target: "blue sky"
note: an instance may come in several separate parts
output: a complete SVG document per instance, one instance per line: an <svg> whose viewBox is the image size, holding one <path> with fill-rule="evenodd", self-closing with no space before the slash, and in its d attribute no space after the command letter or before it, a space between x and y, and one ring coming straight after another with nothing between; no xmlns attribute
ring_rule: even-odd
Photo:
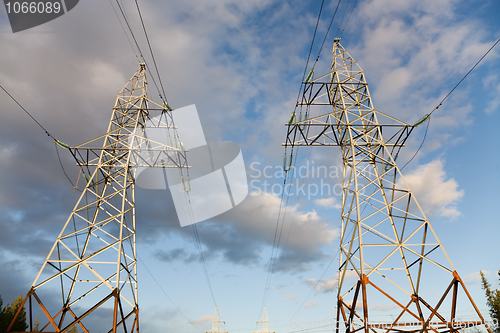
<svg viewBox="0 0 500 333"><path fill-rule="evenodd" d="M140 1L140 5L170 105L176 108L195 103L208 141L233 141L242 148L251 190L259 190L234 209L198 225L215 299L228 332L252 332L260 314L280 200L278 195L264 192L263 181L282 185L283 179L274 175L266 180L258 171L282 166L285 125L294 107L321 1L213 0L176 2ZM411 124L432 110L500 36L500 4L496 1L458 1L360 0L342 1L316 68L326 67L331 60L332 39L336 36L343 17L348 20L340 42L365 71L375 108ZM500 122L499 48L493 50L433 115L425 144L417 157L403 171L451 259L483 313L488 313L478 279L479 270L486 271L492 283L500 266L497 206L500 165L496 128ZM0 10L0 81L56 138L72 146L105 133L117 93L138 68L135 54L115 14L116 2L82 1L70 13L38 27L13 35L4 10ZM62 173L52 141L2 92L0 134L0 292L5 303L28 290L78 196ZM189 228L180 228L169 192L137 189L139 276L139 295L142 331L203 332L210 329L214 305L203 271ZM292 333L309 322L335 319L337 259L325 270L337 252L340 217L340 195L290 196L284 228L287 240L272 278L266 302L272 331ZM331 167L333 174L328 181L333 185L342 181L333 172L342 166L339 149L301 149L297 163ZM312 53L313 61L338 2L326 1ZM424 125L414 131L398 162L407 163L424 137ZM122 0L142 50L147 50L133 1ZM63 163L71 179L76 180L79 173L70 156L61 150ZM146 266L173 302L196 326L192 326L160 290ZM303 181L307 184L319 183L321 178L311 176ZM327 271L315 292L310 288ZM469 316L471 311L461 307L458 315Z"/></svg>

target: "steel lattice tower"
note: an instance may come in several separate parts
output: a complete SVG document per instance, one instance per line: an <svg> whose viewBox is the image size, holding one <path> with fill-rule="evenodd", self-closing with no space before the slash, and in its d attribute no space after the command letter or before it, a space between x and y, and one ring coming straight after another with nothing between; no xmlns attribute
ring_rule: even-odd
<svg viewBox="0 0 500 333"><path fill-rule="evenodd" d="M270 331L269 326L269 321L268 314L266 306L264 306L263 311L262 317L259 321L255 322L258 324L260 323L262 324L262 328L259 330L252 333L274 333L276 332Z"/></svg>
<svg viewBox="0 0 500 333"><path fill-rule="evenodd" d="M169 136L176 136L171 110L166 103L162 106L148 99L144 63L117 96L107 133L95 139L70 149L82 169L87 183L77 203L66 222L20 308L28 301L30 315L29 329L33 331L32 312L32 297L43 313L40 327L42 332L66 332L72 327L77 326L88 333L87 324L102 315L108 318L108 327L102 327L102 332L139 332L139 316L137 274L135 198L134 193L136 169L140 167L170 167L183 169L187 167L185 152L181 149L147 139L145 134L147 121L155 128L165 130ZM42 302L42 296L61 294L61 303L55 308L54 297Z"/></svg>
<svg viewBox="0 0 500 333"><path fill-rule="evenodd" d="M225 325L225 321L220 320L220 317L217 306L216 305L214 312L214 314L212 320L212 330L210 331L205 332L208 333L228 333L228 332L220 328L220 323L224 323Z"/></svg>
<svg viewBox="0 0 500 333"><path fill-rule="evenodd" d="M336 38L334 42L331 71L316 78L312 78L313 70L303 84L303 92L297 104L301 115L291 114L285 146L298 146L340 146L343 162L343 188L341 219L340 258L337 304L337 332L343 326L347 332L364 331L454 332L458 329L456 312L458 297L475 310L474 319L470 324L485 324L484 319L455 269L422 209L405 180L396 162L399 151L416 125L410 125L374 109L363 71ZM386 322L382 325L369 320L370 300L384 300ZM330 105L333 109L319 115L312 115L311 110L318 106ZM445 283L437 296L433 287L444 279Z"/></svg>

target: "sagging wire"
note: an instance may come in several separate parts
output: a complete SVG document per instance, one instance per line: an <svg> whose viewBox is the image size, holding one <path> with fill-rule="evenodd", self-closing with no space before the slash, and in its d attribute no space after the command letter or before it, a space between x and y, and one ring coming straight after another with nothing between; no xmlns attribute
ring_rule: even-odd
<svg viewBox="0 0 500 333"><path fill-rule="evenodd" d="M81 192L81 190L77 189L67 174L61 160L57 146L60 146L66 149L69 149L69 146L65 144L57 139L51 134L45 128L22 104L1 85L0 84L0 88L19 106L47 135L48 136L54 141L56 153L59 161L59 163L64 174L68 180L71 184L73 188Z"/></svg>
<svg viewBox="0 0 500 333"><path fill-rule="evenodd" d="M16 104L41 128L45 133L55 141L57 142L58 140L47 131L31 114L31 113L26 110L10 93L1 85L0 86L0 87Z"/></svg>
<svg viewBox="0 0 500 333"><path fill-rule="evenodd" d="M347 19L343 29L340 32L338 37L342 37L343 32L346 30L347 25L358 2L358 0L356 0ZM339 31L341 27L342 26L339 26ZM347 10L347 5L346 8ZM342 21L343 23L343 18Z"/></svg>
<svg viewBox="0 0 500 333"><path fill-rule="evenodd" d="M202 332L205 332L202 330L193 323L179 308L173 301L159 283L139 255L137 255L137 257L140 261L146 270L155 282L157 285L167 298L182 316L194 327L198 330Z"/></svg>
<svg viewBox="0 0 500 333"><path fill-rule="evenodd" d="M123 9L118 0L116 0L118 6L138 50L140 54L140 57L146 65L146 67L151 77L166 110L173 111L173 109L169 106L167 98L153 51L138 2L135 0L135 2L145 36L161 88L159 88L154 77L149 68L139 45ZM202 261L205 276L214 304L217 305L211 283L207 265L203 251L197 227L193 223L192 229L195 245L198 250L201 263ZM185 189L191 219L194 219L189 192L190 191ZM174 129L174 140L180 144L182 150L182 144L175 128L174 121L172 117L171 122ZM184 179L184 172L182 168L179 170L181 179ZM189 170L186 171L187 178L189 184ZM183 156L185 157L187 164L187 156ZM168 134L169 138L170 134Z"/></svg>
<svg viewBox="0 0 500 333"><path fill-rule="evenodd" d="M309 293L302 303L297 309L295 312L285 324L285 325L281 327L278 331L280 331L291 321L304 305L311 295L312 293L323 279L324 275L326 274L333 262L338 256L340 253L340 246L339 248L322 274L318 280L315 284L311 289ZM347 234L346 238L349 238L352 233L354 232L355 226L354 224ZM349 258L345 258L346 262L350 259ZM342 237L340 234L339 238L342 239ZM340 276L339 274L339 278L340 280Z"/></svg>
<svg viewBox="0 0 500 333"><path fill-rule="evenodd" d="M319 284L322 280L324 276L327 272L334 261L337 257L340 251L340 249L339 249L330 262L316 283L311 289L309 293L302 303L290 318L287 322L286 320L286 324L277 331L281 331L295 316L300 310L304 305L311 295L316 289Z"/></svg>
<svg viewBox="0 0 500 333"><path fill-rule="evenodd" d="M211 296L215 306L217 306L211 283L205 258L201 244L197 227L195 222L193 225L192 223L192 229L196 242L197 247L199 252L200 260L203 264L205 277L211 294Z"/></svg>
<svg viewBox="0 0 500 333"><path fill-rule="evenodd" d="M277 264L278 257L277 256L287 210L289 198L289 193L287 197L281 224L281 228L280 226L281 212L283 208L283 198L285 194L283 190L281 197L273 245L268 271L268 276L266 280L266 286L264 291L264 295L261 307L261 312L267 297L275 268ZM307 70L314 43L322 12L324 3L324 0L323 0L321 5L312 39L301 82L309 82L312 78L315 66L319 59L323 47L327 38L340 4L342 0L339 1L331 20L312 69L309 72L306 77ZM291 153L287 171L287 161L286 157L287 147L285 146L284 166L283 168L285 172L284 185L285 186L288 179L288 172L293 164L294 168L298 159L293 157L298 154L298 147L294 147L292 143ZM288 123L289 127L294 123L296 115L296 111L300 97L304 85L301 83L299 90L295 107ZM304 120L308 118L309 108L306 108ZM302 114L302 108L301 106L300 119Z"/></svg>
<svg viewBox="0 0 500 333"><path fill-rule="evenodd" d="M339 0L339 1L337 4L337 6L333 15L326 33L320 48L315 62L313 66L313 70L318 61L323 48L327 38L332 25L335 18L341 2L343 0Z"/></svg>
<svg viewBox="0 0 500 333"><path fill-rule="evenodd" d="M154 55L149 39L144 22L142 16L139 6L138 2L139 1L135 0L136 5L140 19L143 29L145 36L151 55L153 62L159 81L162 91L163 95L165 99L165 102L168 106L168 100L166 96L159 72L155 59ZM159 97L163 100L161 93Z"/></svg>
<svg viewBox="0 0 500 333"><path fill-rule="evenodd" d="M269 262L268 270L262 303L261 308L259 312L259 318L261 314L267 298L273 273L277 258L275 258L275 254L277 255L282 230L285 220L283 215L282 225L280 229L280 222L281 214L283 206L283 198L285 194L284 191L281 194L280 205L279 207L277 220L271 255ZM324 0L322 0L315 28L306 63L301 81L303 82L306 75L309 61L320 20L320 19L324 4ZM285 145L285 153L283 170L285 171L284 184L285 189L287 179L286 164L286 152L287 148ZM294 111L289 121L289 127L294 120L297 106L296 103ZM299 100L302 89L302 83L297 96L297 101ZM289 163L291 166L293 158L293 145ZM279 236L278 235L278 230L281 230ZM288 196L287 197L287 203L288 201Z"/></svg>
<svg viewBox="0 0 500 333"><path fill-rule="evenodd" d="M337 36L340 37L340 30L344 21L344 19L345 17L349 6L350 0L348 0L346 6L345 4L345 9L341 19L340 22L339 27L337 31Z"/></svg>
<svg viewBox="0 0 500 333"><path fill-rule="evenodd" d="M118 0L116 0L116 2L121 13L132 37L137 48L139 52L139 56L136 53L136 57L139 57L140 57L146 66L147 71L148 71L159 94L160 98L163 102L167 102L162 98L161 91L157 84L155 79L150 70L146 60L134 34L129 22L124 12L124 10L120 4Z"/></svg>
<svg viewBox="0 0 500 333"><path fill-rule="evenodd" d="M122 23L119 17L117 12L116 12L115 8L112 3L112 0L108 0L115 14L122 29L122 30L124 33L134 54L135 54L136 58L138 58L137 52L136 52L128 35L126 32L125 28Z"/></svg>
<svg viewBox="0 0 500 333"><path fill-rule="evenodd" d="M500 37L488 50L475 64L465 75L451 90L440 102L430 113L426 115L418 121L412 126L416 127L426 121L428 121L422 142L417 150L410 160L400 169L400 171L404 169L417 155L423 146L427 136L430 120L433 113L439 109L446 100L455 90L465 79L479 64L489 53L500 41Z"/></svg>

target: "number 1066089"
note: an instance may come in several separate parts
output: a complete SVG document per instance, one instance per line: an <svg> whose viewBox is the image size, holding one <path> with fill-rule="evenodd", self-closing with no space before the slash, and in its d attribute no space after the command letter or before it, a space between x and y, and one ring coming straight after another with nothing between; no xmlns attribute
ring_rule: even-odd
<svg viewBox="0 0 500 333"><path fill-rule="evenodd" d="M39 14L46 13L44 14L58 13L62 10L60 2L52 2L48 1L46 2L39 1L41 2L9 2L5 3L6 8L8 14L14 13L16 14L21 13L25 14L29 13L33 14L37 13Z"/></svg>

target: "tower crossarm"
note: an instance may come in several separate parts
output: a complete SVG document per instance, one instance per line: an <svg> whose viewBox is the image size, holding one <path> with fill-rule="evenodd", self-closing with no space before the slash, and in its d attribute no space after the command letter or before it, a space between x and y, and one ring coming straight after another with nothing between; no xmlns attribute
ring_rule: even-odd
<svg viewBox="0 0 500 333"><path fill-rule="evenodd" d="M131 147L116 148L112 147L108 148L82 147L78 146L70 148L71 152L75 157L79 166L98 166L102 155L107 156L113 156L100 164L106 166L116 165L120 159L120 155L130 153L132 158L129 164L130 167L181 168L188 168L186 154L189 150L184 150L159 142L143 137L135 137L137 147Z"/></svg>
<svg viewBox="0 0 500 333"><path fill-rule="evenodd" d="M113 111L114 116L109 129L107 133L70 149L79 166L113 166L130 154L131 158L127 162L131 168L141 167L188 168L186 153L188 151L183 149L182 144L176 136L176 128L170 111L164 108L149 108L150 105L160 106L145 96L135 102L124 105L120 104L120 95ZM147 133L152 130L157 130L161 131L164 142L160 142L147 137ZM135 118L130 115L139 114ZM117 114L122 116L118 118Z"/></svg>
<svg viewBox="0 0 500 333"><path fill-rule="evenodd" d="M316 80L324 79L326 75L310 82L303 82L304 90L301 101L296 104L301 107L298 115L294 112L292 117L293 121L288 124L287 139L283 146L308 145L332 146L351 145L350 138L347 134L351 131L356 134L354 138L362 138L354 143L360 145L384 144L393 147L402 147L415 126L406 123L373 108L367 84L362 70L349 72L348 77L342 79L336 71L329 74L331 82L320 82ZM325 114L315 115L311 114L311 106L322 106L329 105L333 106L333 111Z"/></svg>
<svg viewBox="0 0 500 333"><path fill-rule="evenodd" d="M368 146L372 147L377 146L377 142L369 142L363 141L364 136L369 136L371 132L379 131L392 127L391 136L385 139L385 146L390 147L403 147L414 127L410 125L379 124L370 126L368 129L366 125L352 124L333 124L327 121L314 119L302 121L288 125L287 138L286 142L281 146L334 146L351 145L349 138L345 135L350 131L356 134L354 143L358 146Z"/></svg>

